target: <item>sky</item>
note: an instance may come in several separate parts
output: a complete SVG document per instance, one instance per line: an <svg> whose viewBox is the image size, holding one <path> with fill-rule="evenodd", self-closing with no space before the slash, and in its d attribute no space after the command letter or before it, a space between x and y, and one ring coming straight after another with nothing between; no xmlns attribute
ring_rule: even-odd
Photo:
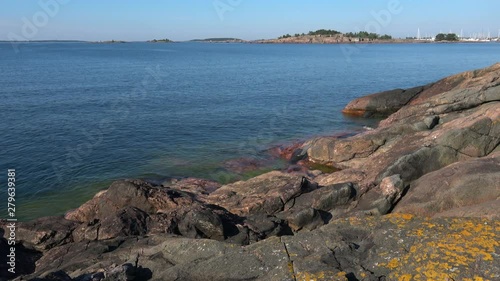
<svg viewBox="0 0 500 281"><path fill-rule="evenodd" d="M127 0L2 0L0 4L0 40L114 40L137 41L166 38L179 41L200 38L223 37L233 37L250 40L254 39L275 38L281 35L299 33L320 29L333 29L343 32L354 32L362 30L399 37L416 36L419 28L421 36L452 32L466 36L490 31L492 36L496 37L500 29L500 1L494 0L355 0L319 0L313 1L293 0Z"/></svg>

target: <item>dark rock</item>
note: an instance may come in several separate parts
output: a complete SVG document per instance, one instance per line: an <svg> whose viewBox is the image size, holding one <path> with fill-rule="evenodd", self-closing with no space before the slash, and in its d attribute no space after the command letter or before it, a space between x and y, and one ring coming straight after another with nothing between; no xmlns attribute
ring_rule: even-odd
<svg viewBox="0 0 500 281"><path fill-rule="evenodd" d="M36 278L30 280L32 281L71 281L73 280L66 272L62 271L55 271L57 272L52 272L48 274L42 278Z"/></svg>
<svg viewBox="0 0 500 281"><path fill-rule="evenodd" d="M290 158L290 162L292 163L296 163L307 158L307 150L305 150L301 148L298 148L294 150Z"/></svg>
<svg viewBox="0 0 500 281"><path fill-rule="evenodd" d="M440 120L439 116L427 116L429 117L425 117L423 121L428 129L431 130L437 125L439 124L439 120Z"/></svg>
<svg viewBox="0 0 500 281"><path fill-rule="evenodd" d="M158 206L154 206L151 201L155 198L150 199L151 195L155 195L160 192L159 190L153 191L153 186L145 182L137 180L124 180L114 182L107 190L99 192L94 198L75 210L69 211L65 216L66 219L79 222L89 222L95 219L103 219L112 214L116 213L120 210L126 207L136 207L148 213L154 213Z"/></svg>
<svg viewBox="0 0 500 281"><path fill-rule="evenodd" d="M356 189L352 183L345 183L343 184L337 184L329 186L323 187L317 190L310 193L312 197L311 203L313 208L320 210L327 211L331 210L336 207L346 205L350 202L355 199L357 193ZM307 199L302 197L301 200Z"/></svg>
<svg viewBox="0 0 500 281"><path fill-rule="evenodd" d="M308 207L310 208L305 208L301 209L297 208L293 208L287 211L282 212L276 215L287 221L288 225L292 231L297 232L304 229L312 230L325 224L318 210Z"/></svg>
<svg viewBox="0 0 500 281"><path fill-rule="evenodd" d="M274 236L291 235L292 233L289 228L285 221L279 218L271 216L261 215L255 215L247 218L244 225L249 229L249 243L252 243Z"/></svg>
<svg viewBox="0 0 500 281"><path fill-rule="evenodd" d="M121 236L138 236L156 233L168 233L178 235L184 235L191 238L207 238L221 240L239 234L236 224L241 223L242 219L220 207L203 202L205 194L201 193L195 194L182 190L156 186L140 181L127 180L113 183L109 190L100 193L79 208L68 213L65 217L83 221L76 229L73 234L73 239L76 241L109 239ZM187 181L192 184L188 189L196 191L199 186L191 181ZM119 198L122 191L124 191L123 198ZM182 186L186 186L187 182L183 182Z"/></svg>
<svg viewBox="0 0 500 281"><path fill-rule="evenodd" d="M117 266L113 268L111 268L104 274L105 276L105 281L130 281L135 280L136 270L135 266L129 263L127 263L120 266Z"/></svg>
<svg viewBox="0 0 500 281"><path fill-rule="evenodd" d="M98 239L101 240L109 239L121 236L139 236L147 234L147 223L148 215L141 210L133 207L128 207L121 210L115 215L111 215L102 220L100 224L98 235Z"/></svg>
<svg viewBox="0 0 500 281"><path fill-rule="evenodd" d="M191 238L207 238L221 241L225 239L223 224L219 216L215 214L209 210L205 209L201 209L197 210L192 210L187 213L179 224L178 228L181 234L186 237Z"/></svg>
<svg viewBox="0 0 500 281"><path fill-rule="evenodd" d="M66 220L61 217L45 217L28 222L17 223L16 235L16 239L25 245L26 247L40 251L46 250L56 246L72 242L72 238L71 234L78 224L74 222Z"/></svg>
<svg viewBox="0 0 500 281"><path fill-rule="evenodd" d="M15 247L15 273L13 274L7 270L12 267L7 263L11 261L9 255L11 255L11 249L12 245L9 245L8 241L9 240L2 238L6 236L2 228L0 228L0 272L4 275L1 275L2 278L6 278L9 280L21 275L25 275L33 273L35 270L35 264L37 260L41 258L42 253L36 250L28 249L23 245L18 242Z"/></svg>

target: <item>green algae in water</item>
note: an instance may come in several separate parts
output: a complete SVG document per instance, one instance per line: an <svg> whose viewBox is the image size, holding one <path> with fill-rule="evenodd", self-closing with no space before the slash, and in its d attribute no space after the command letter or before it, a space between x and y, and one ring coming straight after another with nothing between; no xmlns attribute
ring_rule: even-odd
<svg viewBox="0 0 500 281"><path fill-rule="evenodd" d="M108 188L113 181L111 180L107 180L103 181L99 181L86 184L79 184L67 186L69 189L48 191L41 196L35 196L32 198L28 198L20 195L18 203L19 203L17 215L19 221L27 221L41 217L52 216L58 216L63 215L68 211L79 207L84 203L92 198L100 191Z"/></svg>

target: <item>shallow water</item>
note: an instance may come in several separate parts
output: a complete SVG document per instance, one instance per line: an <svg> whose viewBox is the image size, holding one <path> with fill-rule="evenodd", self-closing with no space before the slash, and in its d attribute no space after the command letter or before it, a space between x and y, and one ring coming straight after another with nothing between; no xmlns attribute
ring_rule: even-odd
<svg viewBox="0 0 500 281"><path fill-rule="evenodd" d="M399 44L369 45L279 45L187 43L165 44L132 43L122 44L58 43L24 43L17 54L8 43L0 43L0 89L1 169L0 218L6 215L6 169L15 168L17 172L17 217L23 219L58 214L78 206L115 179L133 177L158 179L174 176L190 176L203 177L225 182L244 178L283 165L278 161L271 161L263 170L240 174L230 173L222 164L225 160L243 157L266 158L265 150L274 145L312 136L353 130L365 125L373 125L374 121L345 118L339 111L353 98L383 90L421 85L458 72L488 66L500 60L500 44Z"/></svg>

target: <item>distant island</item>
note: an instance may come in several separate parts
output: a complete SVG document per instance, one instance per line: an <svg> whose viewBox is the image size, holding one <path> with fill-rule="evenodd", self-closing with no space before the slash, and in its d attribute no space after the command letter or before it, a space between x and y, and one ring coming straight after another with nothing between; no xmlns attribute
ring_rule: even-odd
<svg viewBox="0 0 500 281"><path fill-rule="evenodd" d="M147 41L149 43L173 43L174 41L164 38L166 39L158 39L160 40L155 39Z"/></svg>
<svg viewBox="0 0 500 281"><path fill-rule="evenodd" d="M90 43L104 44L108 44L123 43L127 43L126 41L116 40L110 40L106 41L95 41Z"/></svg>
<svg viewBox="0 0 500 281"><path fill-rule="evenodd" d="M217 43L240 43L249 42L247 41L242 39L236 38L207 38L205 39L199 39L189 40L192 42L200 42Z"/></svg>
<svg viewBox="0 0 500 281"><path fill-rule="evenodd" d="M303 43L314 44L331 44L354 43L435 43L451 43L458 42L462 43L471 42L500 42L500 37L495 38L491 37L485 38L472 38L462 37L454 33L444 34L445 33L440 33L435 36L422 38L420 37L394 38L390 35L385 34L383 35L364 31L343 33L339 31L327 29L320 29L315 31L311 31L307 34L303 33L297 33L293 35L287 34L281 36L275 39L267 39L251 41L249 43L288 43L299 44Z"/></svg>
<svg viewBox="0 0 500 281"><path fill-rule="evenodd" d="M287 34L281 36L275 39L266 39L253 41L256 43L298 43L321 44L329 44L352 43L376 43L399 42L404 40L402 39L395 39L390 35L386 34L382 35L365 31L343 33L337 30L325 29L320 29L315 31L311 31L307 33L297 33L293 35Z"/></svg>

